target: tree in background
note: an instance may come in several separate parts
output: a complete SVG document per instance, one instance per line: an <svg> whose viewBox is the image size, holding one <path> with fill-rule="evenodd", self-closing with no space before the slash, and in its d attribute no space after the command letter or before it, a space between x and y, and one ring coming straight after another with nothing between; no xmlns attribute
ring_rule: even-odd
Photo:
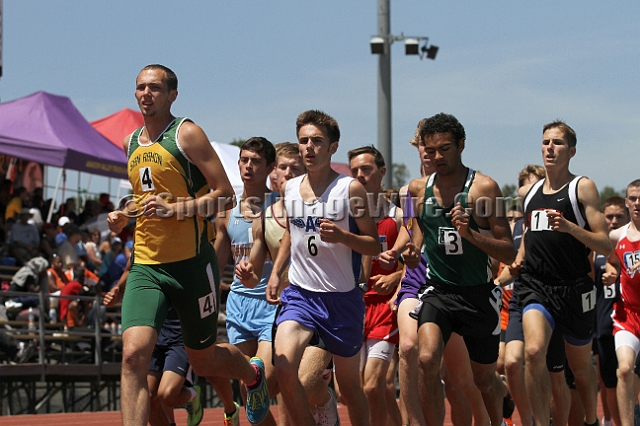
<svg viewBox="0 0 640 426"><path fill-rule="evenodd" d="M517 190L516 185L506 184L501 188L503 197L514 197L514 199L517 195L516 188Z"/></svg>
<svg viewBox="0 0 640 426"><path fill-rule="evenodd" d="M605 186L600 192L600 196L601 204L605 204L603 203L609 198L613 196L620 196L624 198L626 194L625 195L625 190L617 191L612 187L608 186Z"/></svg>
<svg viewBox="0 0 640 426"><path fill-rule="evenodd" d="M393 184L393 188L398 189L405 185L409 176L409 172L405 164L401 164L393 163L393 176L392 180Z"/></svg>
<svg viewBox="0 0 640 426"><path fill-rule="evenodd" d="M236 146L240 148L246 141L246 139L240 138L234 138L230 143L230 145L232 145Z"/></svg>

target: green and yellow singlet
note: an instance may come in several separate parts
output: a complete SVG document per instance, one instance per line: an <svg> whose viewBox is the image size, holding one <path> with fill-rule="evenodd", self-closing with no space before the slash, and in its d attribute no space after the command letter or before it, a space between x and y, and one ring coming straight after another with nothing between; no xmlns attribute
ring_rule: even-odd
<svg viewBox="0 0 640 426"><path fill-rule="evenodd" d="M128 172L139 214L142 212L142 202L150 195L160 196L168 202L175 203L187 197L196 197L206 194L209 190L209 186L203 174L187 157L181 149L178 138L178 133L181 126L189 118L175 118L158 138L157 140L146 145L140 144L139 137L144 128L137 129L130 138L128 153ZM148 218L141 213L137 218L135 233L134 263L145 264L157 264L174 262L192 258L199 253L203 244L209 244L206 232L209 225L203 217L197 215L180 218L176 216L160 218Z"/></svg>

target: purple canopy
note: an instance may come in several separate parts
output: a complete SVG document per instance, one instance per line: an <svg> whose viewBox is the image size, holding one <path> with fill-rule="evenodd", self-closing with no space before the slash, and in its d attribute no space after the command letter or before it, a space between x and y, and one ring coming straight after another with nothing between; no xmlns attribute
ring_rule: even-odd
<svg viewBox="0 0 640 426"><path fill-rule="evenodd" d="M29 96L0 104L0 153L53 166L117 178L126 178L126 157L122 149L114 145L91 126L74 106L69 98L40 91Z"/></svg>

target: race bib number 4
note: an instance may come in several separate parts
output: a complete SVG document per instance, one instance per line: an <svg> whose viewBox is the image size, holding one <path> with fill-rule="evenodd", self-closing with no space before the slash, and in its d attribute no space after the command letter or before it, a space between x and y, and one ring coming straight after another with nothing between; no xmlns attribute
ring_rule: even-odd
<svg viewBox="0 0 640 426"><path fill-rule="evenodd" d="M445 254L450 255L462 255L463 251L462 240L456 228L440 227L439 230L439 234L438 243L444 246Z"/></svg>
<svg viewBox="0 0 640 426"><path fill-rule="evenodd" d="M142 167L139 171L140 176L140 180L143 192L147 192L152 191L155 189L150 167Z"/></svg>

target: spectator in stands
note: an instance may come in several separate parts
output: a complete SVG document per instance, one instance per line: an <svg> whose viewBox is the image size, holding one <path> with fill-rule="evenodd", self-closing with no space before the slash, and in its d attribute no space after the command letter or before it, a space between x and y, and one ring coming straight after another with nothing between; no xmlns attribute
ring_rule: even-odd
<svg viewBox="0 0 640 426"><path fill-rule="evenodd" d="M25 292L36 292L40 291L40 283L46 276L46 271L49 266L47 260L42 257L35 257L30 260L14 274L10 284L10 291ZM20 307L24 309L30 307L38 307L39 303L39 296L20 296L13 297L11 301L4 303L8 307Z"/></svg>
<svg viewBox="0 0 640 426"><path fill-rule="evenodd" d="M55 254L54 253L50 261L51 267L47 271L49 293L53 293L62 289L70 280L63 269L62 260L60 257Z"/></svg>
<svg viewBox="0 0 640 426"><path fill-rule="evenodd" d="M110 200L110 195L107 193L101 193L99 196L99 204L101 209L100 213L108 213L112 211L113 211L113 205Z"/></svg>
<svg viewBox="0 0 640 426"><path fill-rule="evenodd" d="M45 202L43 196L43 187L38 187L33 189L31 200L31 207L39 210L41 217L46 218L48 211L45 210Z"/></svg>
<svg viewBox="0 0 640 426"><path fill-rule="evenodd" d="M6 211L8 205L11 200L11 195L12 181L8 179L4 179L0 187L0 219L4 220Z"/></svg>
<svg viewBox="0 0 640 426"><path fill-rule="evenodd" d="M61 298L59 304L59 310L60 320L70 328L75 327L93 327L95 324L95 308L99 308L101 312L101 325L106 317L106 308L100 306L94 307L93 301L65 298ZM95 280L86 280L85 267L81 262L76 262L73 266L72 275L68 273L68 278L70 275L75 279L68 282L61 291L60 296L95 295Z"/></svg>
<svg viewBox="0 0 640 426"><path fill-rule="evenodd" d="M65 216L61 216L63 217L59 217L57 221L58 225L58 233L56 236L56 244L61 245L63 240L67 238L67 234L66 233L72 224L69 218Z"/></svg>
<svg viewBox="0 0 640 426"><path fill-rule="evenodd" d="M56 254L58 246L56 242L57 228L55 224L51 223L47 223L43 225L43 233L41 239L40 245L40 249L43 254L46 258L50 259Z"/></svg>
<svg viewBox="0 0 640 426"><path fill-rule="evenodd" d="M111 240L111 251L105 255L101 270L100 277L103 282L103 290L106 292L110 290L118 281L122 275L126 267L127 257L123 250L123 245L121 239L116 237Z"/></svg>
<svg viewBox="0 0 640 426"><path fill-rule="evenodd" d="M14 194L6 208L5 215L5 220L11 218L16 218L22 211L23 207L27 207L30 199L30 196L25 187L20 187L14 190Z"/></svg>
<svg viewBox="0 0 640 426"><path fill-rule="evenodd" d="M98 272L102 264L102 258L103 254L100 250L101 236L99 229L95 228L90 230L90 238L85 244L88 259L87 268L94 272Z"/></svg>
<svg viewBox="0 0 640 426"><path fill-rule="evenodd" d="M58 248L57 254L62 258L63 266L65 270L71 269L75 263L79 260L74 245L80 241L81 237L81 231L77 225L70 225L66 232L67 238L63 240L60 244Z"/></svg>
<svg viewBox="0 0 640 426"><path fill-rule="evenodd" d="M5 353L13 363L21 364L29 360L34 354L36 347L36 341L32 340L28 342L22 342L15 339L10 335L4 331L0 331L0 351Z"/></svg>
<svg viewBox="0 0 640 426"><path fill-rule="evenodd" d="M25 207L21 211L19 217L19 221L12 226L10 236L10 248L19 265L24 265L32 258L39 254L40 238L38 230L36 226L27 222L31 217L30 209Z"/></svg>
<svg viewBox="0 0 640 426"><path fill-rule="evenodd" d="M77 225L79 221L79 218L75 211L75 198L67 198L66 202L60 206L58 213L60 217L68 217L71 222Z"/></svg>
<svg viewBox="0 0 640 426"><path fill-rule="evenodd" d="M88 256L86 248L86 242L88 242L90 238L89 230L84 229L80 229L81 237L79 241L74 245L74 249L76 250L76 254L80 260L82 260L86 265L88 261Z"/></svg>
<svg viewBox="0 0 640 426"><path fill-rule="evenodd" d="M80 224L83 224L96 217L101 213L101 208L96 200L86 200L83 210L79 217Z"/></svg>

